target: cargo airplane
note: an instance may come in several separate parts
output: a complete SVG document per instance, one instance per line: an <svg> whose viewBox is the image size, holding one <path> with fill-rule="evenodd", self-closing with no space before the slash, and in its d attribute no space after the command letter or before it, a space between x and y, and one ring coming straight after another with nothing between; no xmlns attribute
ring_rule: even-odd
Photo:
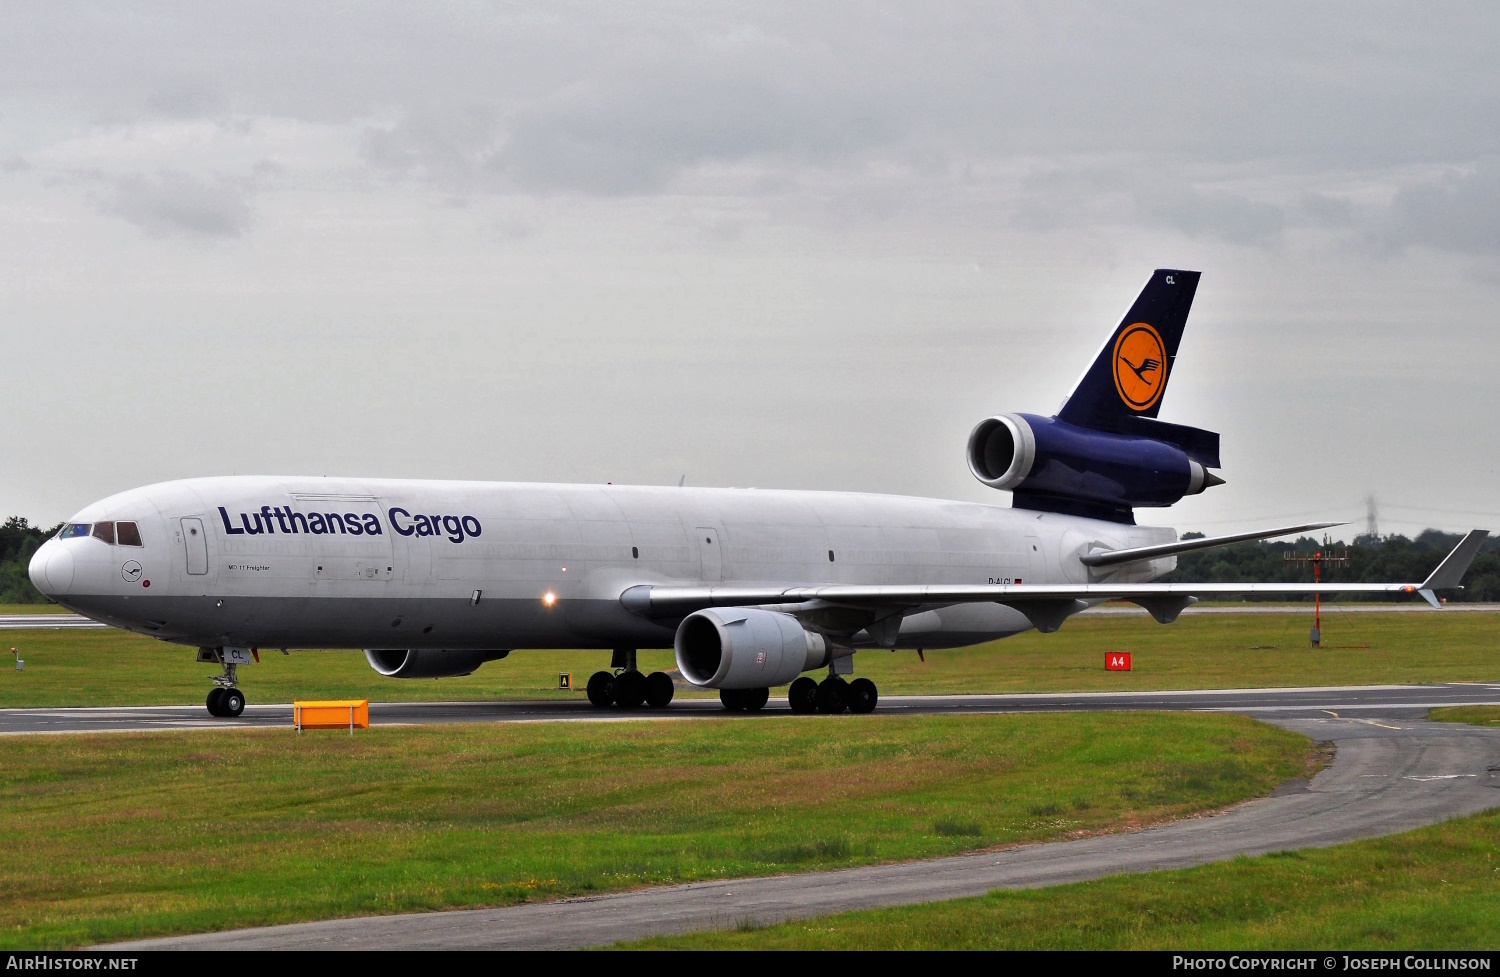
<svg viewBox="0 0 1500 977"><path fill-rule="evenodd" d="M1157 419L1199 278L1197 271L1157 270L1055 415L1001 414L981 420L967 439L967 466L983 485L1013 493L1011 507L858 493L310 477L212 477L166 482L115 495L84 508L37 551L28 569L36 586L59 604L107 624L197 648L198 660L221 666L206 706L216 716L238 716L246 705L236 675L264 649L361 647L376 672L396 679L459 677L518 648L609 650L612 664L587 680L587 698L598 707L665 707L674 695L671 675L637 670L637 648L673 648L680 676L695 687L716 690L729 710L756 711L783 685L793 712L871 712L879 693L869 678L850 678L860 650L951 648L985 642L1028 630L1055 631L1072 615L1105 600L1133 601L1164 625L1201 597L1238 594L1409 593L1441 606L1433 591L1457 587L1486 533L1474 530L1421 583L1199 584L1152 582L1173 570L1179 553L1334 526L1325 522L1183 541L1169 528L1136 525L1134 509L1166 506L1221 484L1218 434Z"/></svg>

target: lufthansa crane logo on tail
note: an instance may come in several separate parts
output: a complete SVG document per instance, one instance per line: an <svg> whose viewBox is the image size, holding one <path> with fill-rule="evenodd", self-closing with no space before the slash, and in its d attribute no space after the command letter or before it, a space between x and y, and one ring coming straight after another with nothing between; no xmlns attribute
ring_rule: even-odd
<svg viewBox="0 0 1500 977"><path fill-rule="evenodd" d="M1157 403L1165 386L1167 365L1164 344L1158 332L1149 323L1137 322L1126 327L1121 333L1114 346L1113 374L1117 391L1127 407L1138 412L1147 410Z"/></svg>

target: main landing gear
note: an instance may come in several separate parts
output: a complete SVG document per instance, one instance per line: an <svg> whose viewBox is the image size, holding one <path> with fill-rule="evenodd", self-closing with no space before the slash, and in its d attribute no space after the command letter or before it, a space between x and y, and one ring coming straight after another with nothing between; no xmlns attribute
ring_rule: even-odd
<svg viewBox="0 0 1500 977"><path fill-rule="evenodd" d="M857 714L867 714L874 711L878 701L878 690L875 684L867 678L858 678L850 682L837 675L831 674L820 683L809 676L800 677L791 684L788 691L788 701L793 713L806 714L816 712L831 715L847 711Z"/></svg>
<svg viewBox="0 0 1500 977"><path fill-rule="evenodd" d="M756 712L760 710L768 703L770 691L768 688L751 688L747 689L720 689L721 702L729 711L745 712Z"/></svg>
<svg viewBox="0 0 1500 977"><path fill-rule="evenodd" d="M674 694L673 681L667 673L658 671L644 676L637 668L635 649L616 649L610 667L619 671L600 671L593 674L588 681L586 690L589 701L597 708L605 708L613 704L627 709L639 707L643 704L652 708L664 708L671 702Z"/></svg>

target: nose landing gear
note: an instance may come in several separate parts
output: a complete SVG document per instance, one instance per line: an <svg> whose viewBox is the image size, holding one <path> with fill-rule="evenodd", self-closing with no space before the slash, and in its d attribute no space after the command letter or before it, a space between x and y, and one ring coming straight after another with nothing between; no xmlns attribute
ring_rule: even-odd
<svg viewBox="0 0 1500 977"><path fill-rule="evenodd" d="M243 693L237 688L216 687L209 694L207 698L207 707L210 714L216 717L227 718L237 717L242 714L246 703Z"/></svg>
<svg viewBox="0 0 1500 977"><path fill-rule="evenodd" d="M222 718L235 718L242 714L246 704L245 696L237 686L237 663L225 661L223 653L217 649L199 649L199 661L213 661L221 664L223 670L221 674L211 678L216 687L207 695L206 706L211 716Z"/></svg>

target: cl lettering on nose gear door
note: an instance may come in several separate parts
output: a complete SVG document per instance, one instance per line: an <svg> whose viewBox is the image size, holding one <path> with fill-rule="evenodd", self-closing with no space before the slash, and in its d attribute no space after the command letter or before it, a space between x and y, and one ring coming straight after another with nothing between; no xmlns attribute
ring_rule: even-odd
<svg viewBox="0 0 1500 977"><path fill-rule="evenodd" d="M208 571L208 556L207 541L202 520L195 517L185 517L180 520L181 534L185 548L187 573L191 575L205 575Z"/></svg>

